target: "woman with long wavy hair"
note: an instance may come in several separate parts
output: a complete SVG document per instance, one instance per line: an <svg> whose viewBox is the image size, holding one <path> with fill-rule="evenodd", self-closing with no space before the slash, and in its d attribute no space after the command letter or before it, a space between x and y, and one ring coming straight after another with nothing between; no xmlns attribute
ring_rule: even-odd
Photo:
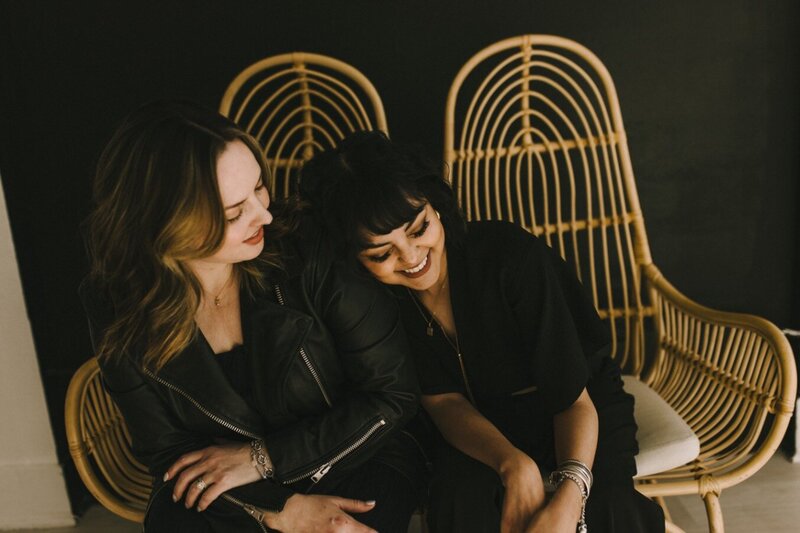
<svg viewBox="0 0 800 533"><path fill-rule="evenodd" d="M418 395L415 377L406 362L408 347L394 303L368 281L336 266L323 240L311 227L274 220L267 190L269 170L257 143L228 119L191 103L163 102L145 105L126 118L99 158L93 193L94 207L87 221L87 242L92 270L80 289L104 381L129 426L136 457L149 467L155 481L145 519L145 531L405 531L419 494L424 468L413 439L401 429L416 410Z"/></svg>

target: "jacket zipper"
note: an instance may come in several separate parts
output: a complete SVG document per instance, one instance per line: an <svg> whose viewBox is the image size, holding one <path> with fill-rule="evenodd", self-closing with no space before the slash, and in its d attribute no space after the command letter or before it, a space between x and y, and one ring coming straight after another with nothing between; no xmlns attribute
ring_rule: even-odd
<svg viewBox="0 0 800 533"><path fill-rule="evenodd" d="M247 437L252 440L261 439L261 437L253 433L247 431L236 426L214 414L183 390L161 378L148 369L144 369L144 372L154 380L181 395L193 404L199 410L214 421L230 430Z"/></svg>
<svg viewBox="0 0 800 533"><path fill-rule="evenodd" d="M328 394L324 387L317 371L313 365L304 348L305 347L300 346L299 353L303 361L316 383L325 401L329 407L332 407L332 403ZM274 287L277 299L280 305L284 307L285 303L280 286L275 283Z"/></svg>
<svg viewBox="0 0 800 533"><path fill-rule="evenodd" d="M222 494L221 497L227 501L241 508L256 521L263 532L267 533L268 530L263 521L264 511L250 504L245 503L238 499L227 494Z"/></svg>
<svg viewBox="0 0 800 533"><path fill-rule="evenodd" d="M200 411L214 421L230 430L252 439L260 439L261 437L236 426L209 411L196 400L187 393L178 387L157 376L148 369L144 369L145 373L157 382L178 393L188 400ZM240 507L257 521L263 532L267 532L266 526L262 522L263 516L263 512L251 504L247 504L236 498L227 494L221 494L222 498Z"/></svg>
<svg viewBox="0 0 800 533"><path fill-rule="evenodd" d="M374 424L358 439L327 462L313 470L307 472L292 479L284 481L284 484L291 484L302 480L309 477L314 484L318 483L331 469L337 463L360 447L377 431L382 427L386 425L385 419L381 419Z"/></svg>

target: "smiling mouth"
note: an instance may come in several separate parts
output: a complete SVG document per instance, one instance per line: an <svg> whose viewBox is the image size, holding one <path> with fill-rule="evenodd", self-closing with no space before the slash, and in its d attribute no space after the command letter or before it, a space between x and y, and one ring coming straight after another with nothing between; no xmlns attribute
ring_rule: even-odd
<svg viewBox="0 0 800 533"><path fill-rule="evenodd" d="M417 266L410 269L407 269L402 272L404 272L408 274L412 274L416 273L420 271L426 266L428 259L428 255L426 255L422 262L417 265Z"/></svg>
<svg viewBox="0 0 800 533"><path fill-rule="evenodd" d="M400 274L406 277L413 278L419 277L427 273L430 268L431 261L430 260L430 252L429 250L425 257L419 264L412 268L399 271Z"/></svg>
<svg viewBox="0 0 800 533"><path fill-rule="evenodd" d="M263 238L263 226L261 226L254 234L243 241L244 243L249 244L256 244L260 243Z"/></svg>

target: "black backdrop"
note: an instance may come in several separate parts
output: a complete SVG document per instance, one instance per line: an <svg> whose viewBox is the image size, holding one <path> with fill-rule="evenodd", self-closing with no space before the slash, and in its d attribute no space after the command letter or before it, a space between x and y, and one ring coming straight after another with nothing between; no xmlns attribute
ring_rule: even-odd
<svg viewBox="0 0 800 533"><path fill-rule="evenodd" d="M87 266L77 226L87 213L91 170L101 147L123 115L141 102L162 97L190 98L215 108L227 84L242 68L265 56L296 50L329 54L356 66L373 82L384 99L392 138L420 143L434 156L441 154L444 102L449 84L459 67L474 53L491 42L521 33L550 33L570 37L589 47L605 62L617 84L654 259L668 278L688 295L709 306L764 315L783 327L800 326L797 231L798 179L798 50L798 3L794 0L676 0L672 1L484 0L212 1L0 0L0 168L27 305L58 449L76 512L88 501L67 455L63 425L63 398L70 375L90 354L88 335L75 290Z"/></svg>

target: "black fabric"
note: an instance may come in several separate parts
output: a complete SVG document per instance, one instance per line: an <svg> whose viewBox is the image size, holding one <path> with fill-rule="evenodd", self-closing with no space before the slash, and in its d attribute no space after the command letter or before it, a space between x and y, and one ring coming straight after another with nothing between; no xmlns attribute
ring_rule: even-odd
<svg viewBox="0 0 800 533"><path fill-rule="evenodd" d="M257 437L263 438L275 468L275 478L231 489L229 494L246 503L276 511L315 474L336 475L356 470L371 457L377 457L399 469L415 470L407 461L422 461L411 443L398 431L414 416L418 406L418 385L408 358L409 347L393 300L374 282L335 265L321 240L303 232L286 246L287 270L284 274L268 272L266 278L275 280L271 290L260 292L252 300L242 291L242 330L247 353L247 377L252 394L249 402L229 382L210 346L198 331L194 341L155 374L142 367L140 346L100 363L105 385L124 417L132 435L133 452L142 463L148 466L156 481L154 494L158 493L164 471L183 454L209 446L220 439L247 441ZM99 287L86 283L80 288L94 343L114 317L113 298ZM214 531L237 531L230 523L214 522ZM215 502L208 516L215 516L221 503ZM415 453L396 453L396 447L403 447Z"/></svg>
<svg viewBox="0 0 800 533"><path fill-rule="evenodd" d="M480 409L483 403L532 386L537 386L550 413L559 412L572 404L588 381L590 360L601 356L610 339L608 333L576 278L550 248L516 225L499 222L469 223L466 240L462 246L447 251L451 297L458 338L469 382ZM466 391L455 351L438 327L432 338L427 335L428 316L405 290L397 290L402 318L411 342L423 394Z"/></svg>
<svg viewBox="0 0 800 533"><path fill-rule="evenodd" d="M447 251L453 311L466 373L479 410L517 447L533 458L545 473L556 467L552 416L570 406L586 386L599 417L599 439L593 467L595 482L587 517L590 531L647 532L664 531L661 508L634 490L632 479L636 472L634 457L638 451L632 397L623 390L619 367L609 356L609 332L597 315L592 302L571 270L548 246L519 227L503 222L470 222L464 246ZM440 439L434 447L434 475L431 487L429 521L431 531L498 531L502 498L502 483L491 469L456 450ZM429 317L416 305L408 291L396 291L412 347L423 393L466 392L455 351L437 327L431 337L425 332ZM522 394L511 394L533 386L535 390Z"/></svg>
<svg viewBox="0 0 800 533"><path fill-rule="evenodd" d="M245 400L249 400L251 396L251 384L248 375L247 354L244 345L236 345L229 351L216 354L216 360L229 382L232 388L238 392Z"/></svg>

